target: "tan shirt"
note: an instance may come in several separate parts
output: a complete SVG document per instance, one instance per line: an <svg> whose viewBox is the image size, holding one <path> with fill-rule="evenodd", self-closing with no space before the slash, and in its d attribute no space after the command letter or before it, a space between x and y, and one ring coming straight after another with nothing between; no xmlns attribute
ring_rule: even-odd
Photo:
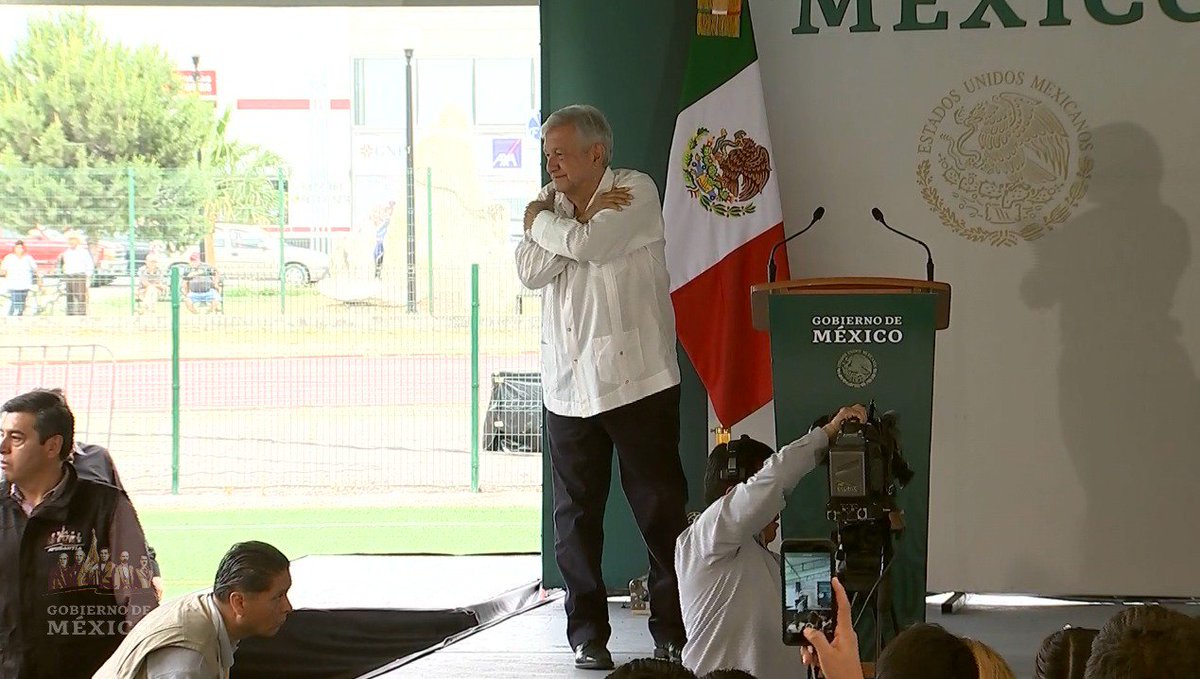
<svg viewBox="0 0 1200 679"><path fill-rule="evenodd" d="M180 648L192 651L203 656L202 666L183 658L193 657L170 653L159 658L163 664L159 672L178 672L167 676L210 679L227 679L233 656L233 648L211 593L187 595L165 602L136 624L114 653L94 675L92 679L126 679L153 676L146 660L163 649Z"/></svg>
<svg viewBox="0 0 1200 679"><path fill-rule="evenodd" d="M211 667L205 655L195 650L179 646L170 646L156 650L147 655L146 661L138 675L138 679L215 679L228 677L232 666L236 645L230 641L227 629L213 596L209 594L204 597L203 601L213 619L219 647L219 667Z"/></svg>

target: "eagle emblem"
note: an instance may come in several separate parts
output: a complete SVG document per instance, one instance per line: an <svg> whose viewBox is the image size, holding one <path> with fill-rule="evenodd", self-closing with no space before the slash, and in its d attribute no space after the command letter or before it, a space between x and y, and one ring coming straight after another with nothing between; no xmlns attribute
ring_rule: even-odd
<svg viewBox="0 0 1200 679"><path fill-rule="evenodd" d="M689 194L706 210L727 218L735 218L754 213L757 208L751 200L762 192L771 175L770 156L768 150L758 143L743 130L737 130L731 137L724 127L715 137L707 128L700 127L689 141L682 159L683 165L684 184Z"/></svg>
<svg viewBox="0 0 1200 679"><path fill-rule="evenodd" d="M1093 166L1088 123L1077 103L1055 84L1035 74L996 70L968 79L944 97L926 119L918 149L917 177L922 197L945 226L969 240L1004 247L1035 240L1064 224L1086 193Z"/></svg>

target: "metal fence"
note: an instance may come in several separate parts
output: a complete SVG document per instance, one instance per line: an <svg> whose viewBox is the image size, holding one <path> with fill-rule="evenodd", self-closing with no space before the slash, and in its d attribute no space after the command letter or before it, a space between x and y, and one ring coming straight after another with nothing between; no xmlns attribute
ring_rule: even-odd
<svg viewBox="0 0 1200 679"><path fill-rule="evenodd" d="M164 246L166 282L173 264L180 274L177 305L169 290L138 301L136 279L118 276L90 289L85 315L65 316L61 306L7 320L20 346L0 349L0 377L8 394L35 386L64 386L91 442L108 443L130 492L271 494L370 493L420 487L485 489L535 487L541 483L540 390L532 390L537 373L541 299L520 287L514 271L505 214L495 206L464 203L449 178L446 185L429 184L420 239L388 239L382 265L376 269L375 234L350 234L328 245L329 272L312 283L289 284L285 265L267 273L240 268L219 254L211 264L219 271L219 305L190 289L184 250ZM488 236L468 245L463 234L489 229ZM146 250L134 247L122 253L126 265ZM61 220L66 227L81 208L77 201ZM403 232L404 211L397 211L391 228ZM419 257L402 256L412 246ZM95 216L77 223L102 222Z"/></svg>
<svg viewBox="0 0 1200 679"><path fill-rule="evenodd" d="M93 345L34 345L0 346L0 394L5 398L27 391L40 388L59 388L75 406L75 432L77 441L108 446L111 441L117 372L113 354L106 346Z"/></svg>

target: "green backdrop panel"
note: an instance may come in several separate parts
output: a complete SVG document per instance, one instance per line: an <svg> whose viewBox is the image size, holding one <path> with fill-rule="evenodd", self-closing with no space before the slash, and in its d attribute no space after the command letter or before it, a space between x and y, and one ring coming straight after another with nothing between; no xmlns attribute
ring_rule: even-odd
<svg viewBox="0 0 1200 679"><path fill-rule="evenodd" d="M904 510L906 529L896 542L895 560L890 570L896 614L901 627L924 619L926 584L930 435L933 381L935 296L931 294L775 295L769 301L777 439L781 444L801 437L821 414L831 414L844 404L876 402L879 414L892 409L899 414L904 455L915 474L911 482L899 492L898 504ZM802 481L790 498L781 523L785 538L829 538L834 526L826 517L827 467L820 467ZM861 645L865 653L870 645L865 639Z"/></svg>
<svg viewBox="0 0 1200 679"><path fill-rule="evenodd" d="M542 59L542 117L567 104L589 103L605 111L614 130L614 166L637 169L652 176L662 192L690 38L695 26L695 3L647 1L643 0L545 0L541 5ZM625 591L631 579L645 574L649 568L644 544L620 486L616 460L605 521L604 575L611 592ZM701 495L703 466L709 447L706 393L680 349L682 380L681 415L681 454L690 489L689 509L696 509ZM544 587L561 587L563 583L554 560L552 492L548 454L544 457L542 544Z"/></svg>

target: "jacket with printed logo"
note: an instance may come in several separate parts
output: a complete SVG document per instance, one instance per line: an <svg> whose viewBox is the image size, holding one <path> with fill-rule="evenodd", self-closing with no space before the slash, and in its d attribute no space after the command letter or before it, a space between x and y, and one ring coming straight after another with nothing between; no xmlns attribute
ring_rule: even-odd
<svg viewBox="0 0 1200 679"><path fill-rule="evenodd" d="M117 570L122 562L137 564L147 547L136 513L125 494L113 486L79 479L71 464L64 465L66 478L60 493L38 505L27 518L7 481L0 483L0 634L0 679L66 679L91 676L118 646L133 624L156 605L152 588L117 589L106 574Z"/></svg>

